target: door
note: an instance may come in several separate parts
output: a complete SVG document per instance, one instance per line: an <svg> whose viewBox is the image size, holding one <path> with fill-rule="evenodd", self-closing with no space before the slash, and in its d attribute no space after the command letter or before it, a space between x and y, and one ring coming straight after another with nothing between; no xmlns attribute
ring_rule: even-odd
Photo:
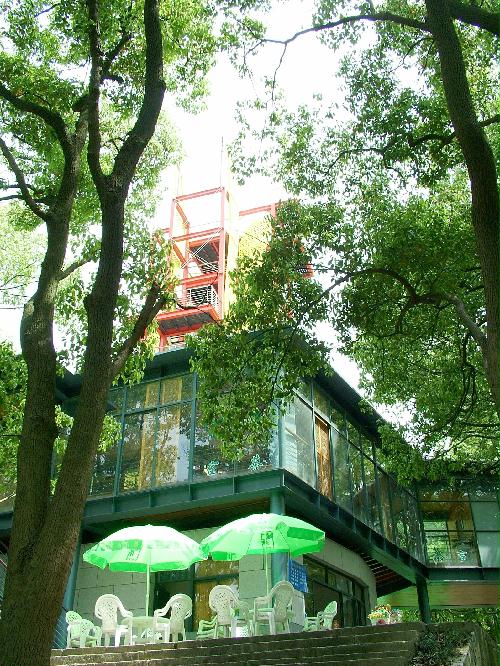
<svg viewBox="0 0 500 666"><path fill-rule="evenodd" d="M318 489L320 493L333 500L332 483L332 475L330 449L330 426L324 421L316 416L315 421L315 435L316 445L317 467Z"/></svg>

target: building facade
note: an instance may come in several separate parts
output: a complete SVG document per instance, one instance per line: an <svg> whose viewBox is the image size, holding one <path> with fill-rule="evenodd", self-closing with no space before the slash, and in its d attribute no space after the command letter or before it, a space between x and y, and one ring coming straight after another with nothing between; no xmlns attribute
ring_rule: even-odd
<svg viewBox="0 0 500 666"><path fill-rule="evenodd" d="M198 418L197 376L189 371L189 351L182 345L184 334L223 316L231 295L227 274L239 251L253 252L256 238L262 244L262 214L273 211L269 205L238 214L251 222L236 244L226 215L230 200L223 187L174 200L169 231L179 279L179 308L159 315L160 351L149 364L141 384L111 389L107 407L120 424L122 434L114 445L97 455L64 605L92 620L96 598L107 591L119 595L125 606L138 615L164 605L171 595L183 591L194 599L194 613L190 629L209 617L208 592L217 583L229 584L248 602L266 592L266 570L270 570L272 581L300 576L294 601L294 627L303 625L304 612L312 616L334 599L338 604L337 626L364 625L378 598L401 607L419 607L422 619L430 621L430 607L498 606L498 483L485 479L458 479L441 488L403 488L377 460L379 415L361 406L361 398L336 372L305 380L284 415L278 415L270 441L242 449L237 460L225 458ZM205 561L181 572L162 572L152 575L151 608L144 609L144 575L101 571L82 561L83 551L105 536L126 525L143 523L168 524L199 540L220 525L241 516L268 511L292 515L309 521L327 533L324 551L290 561L282 555L248 557L238 562ZM215 196L218 220L200 225L191 224L187 201L201 202ZM0 493L0 539L7 543L11 525L13 489L6 487ZM70 414L78 397L79 379L69 375L59 383L58 399Z"/></svg>

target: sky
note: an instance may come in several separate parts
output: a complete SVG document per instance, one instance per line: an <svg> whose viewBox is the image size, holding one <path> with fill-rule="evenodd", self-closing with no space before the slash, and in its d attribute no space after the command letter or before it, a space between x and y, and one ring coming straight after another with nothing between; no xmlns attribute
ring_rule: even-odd
<svg viewBox="0 0 500 666"><path fill-rule="evenodd" d="M224 150L238 134L238 125L235 116L237 102L255 97L262 89L262 76L272 77L282 53L282 45L268 45L250 61L253 71L252 79L241 79L227 60L221 58L209 76L210 92L205 111L196 115L190 114L177 107L168 98L165 106L180 134L185 157L180 169L170 169L166 175L168 188L156 216L156 226L164 227L168 225L171 196L195 192L227 184L227 158ZM316 35L311 34L299 38L288 49L277 74L277 85L283 89L289 108L311 101L315 93L333 94L338 102L342 102L342 93L335 74L340 58L320 42ZM285 39L301 29L310 26L314 3L308 1L287 0L263 18L270 38ZM288 195L281 185L263 177L253 177L243 186L238 186L233 180L229 187L241 210L286 199ZM334 351L332 358L333 367L355 388L359 388L359 373L355 363ZM331 343L335 341L335 331L326 323L317 327L318 338Z"/></svg>
<svg viewBox="0 0 500 666"><path fill-rule="evenodd" d="M151 226L155 228L168 226L171 196L193 192L228 184L228 162L225 147L236 138L238 127L235 117L237 101L254 98L262 90L261 81L264 76L273 76L282 53L282 45L268 45L251 58L252 78L241 79L225 57L220 57L209 76L210 94L206 102L206 110L195 115L189 113L176 106L174 99L167 97L164 107L176 127L183 146L185 158L179 169L168 169L165 174L166 189ZM340 57L324 46L314 34L301 37L289 47L278 72L277 83L283 90L290 108L309 102L315 93L332 94L341 103L341 93L335 73ZM288 0L282 3L273 3L273 11L261 17L268 27L267 36L277 39L287 38L298 30L311 25L314 3L309 0ZM285 199L288 195L280 185L262 177L254 177L241 188L233 180L229 185L233 197L241 210ZM18 336L20 313L3 309L0 313L0 336L11 340L19 350ZM338 354L333 354L333 366L353 387L358 387L359 375L355 364ZM336 338L333 329L326 324L318 327L318 337L331 342Z"/></svg>

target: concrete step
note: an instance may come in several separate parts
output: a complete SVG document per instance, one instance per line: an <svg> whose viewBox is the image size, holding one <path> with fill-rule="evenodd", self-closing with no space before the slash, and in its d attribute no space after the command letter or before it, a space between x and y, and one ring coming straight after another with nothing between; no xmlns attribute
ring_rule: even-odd
<svg viewBox="0 0 500 666"><path fill-rule="evenodd" d="M198 664L208 664L232 659L245 657L249 662L257 651L260 656L272 657L278 652L281 659L295 660L312 656L319 657L326 655L333 656L382 653L387 654L397 651L406 651L408 645L412 645L415 641L387 641L382 642L366 643L351 642L339 645L334 643L311 641L308 645L288 645L294 641L288 641L284 643L262 643L257 650L255 644L238 645L236 640L234 645L216 646L202 646L196 645L192 648L186 648L125 652L98 652L82 654L67 654L63 657L53 658L52 665L64 664L68 666L76 666L82 663L83 655L87 664L100 663L136 662L144 658L147 653L149 659L162 659L165 664L191 664L195 659Z"/></svg>
<svg viewBox="0 0 500 666"><path fill-rule="evenodd" d="M255 642L259 644L259 649L265 644L274 646L281 651L290 648L296 650L304 647L308 649L313 644L317 646L349 646L363 643L367 645L390 642L415 641L419 632L415 630L396 631L392 632L380 631L375 628L366 628L366 632L352 631L315 632L295 634L282 634L275 636L262 636L247 638L206 640L202 641L190 641L168 644L163 643L151 645L138 644L133 646L86 648L74 648L70 650L53 650L52 664L57 664L61 657L72 657L67 663L76 662L74 657L82 653L88 657L95 652L102 658L103 652L110 655L109 661L116 661L120 659L135 659L132 653L148 651L153 652L159 650L166 653L175 650L179 657L179 651L189 650L196 654L208 650L213 653L253 652L256 648Z"/></svg>
<svg viewBox="0 0 500 666"><path fill-rule="evenodd" d="M391 666L408 666L411 655L407 654L400 655L396 654L390 655L379 653L371 656L362 655L351 657L332 657L320 660L313 658L306 661L283 661L278 659L270 661L264 658L260 659L253 659L249 662L246 656L234 661L222 661L210 662L214 665L235 666L287 666L292 663L295 666L311 666L314 664L320 664L324 666L344 664L356 666L369 666L376 664ZM132 662L128 661L112 662L96 662L84 661L80 662L80 666L93 666L98 663L101 666L132 666L162 666L166 662L162 659L142 659ZM197 662L191 662L196 666Z"/></svg>
<svg viewBox="0 0 500 666"><path fill-rule="evenodd" d="M222 639L149 645L139 644L132 646L81 648L65 650L53 650L50 666L222 666L234 666L242 664L246 666L286 666L342 664L361 666L384 663L388 666L404 666L410 662L418 635L424 625L420 623L370 627L360 627L323 632L315 632L258 636L234 639Z"/></svg>

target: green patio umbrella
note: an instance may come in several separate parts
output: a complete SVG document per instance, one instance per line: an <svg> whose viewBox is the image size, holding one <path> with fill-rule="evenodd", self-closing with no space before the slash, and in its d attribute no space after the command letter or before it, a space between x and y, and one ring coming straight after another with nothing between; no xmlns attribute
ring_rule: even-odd
<svg viewBox="0 0 500 666"><path fill-rule="evenodd" d="M186 569L196 562L207 559L197 542L170 527L162 526L145 525L128 527L120 530L110 535L95 545L83 554L83 560L103 569L108 566L110 571L143 572L147 573L146 584L146 615L148 611L149 603L150 572Z"/></svg>
<svg viewBox="0 0 500 666"><path fill-rule="evenodd" d="M288 516L269 513L267 514L255 514L231 522L218 529L203 540L200 545L206 555L210 554L214 560L240 560L243 556L254 554L287 553L291 556L297 556L302 554L321 551L324 546L325 533L307 522ZM266 576L266 585L269 590L268 583L267 558L265 558Z"/></svg>

